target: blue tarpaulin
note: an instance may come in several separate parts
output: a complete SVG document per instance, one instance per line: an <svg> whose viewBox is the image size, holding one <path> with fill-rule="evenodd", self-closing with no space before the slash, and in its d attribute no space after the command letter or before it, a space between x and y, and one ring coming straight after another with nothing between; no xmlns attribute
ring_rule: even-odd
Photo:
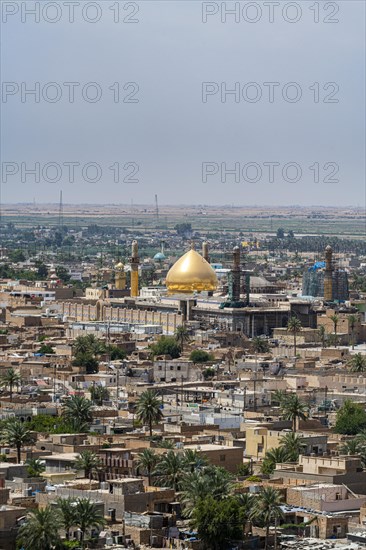
<svg viewBox="0 0 366 550"><path fill-rule="evenodd" d="M325 266L325 262L323 261L318 261L312 266L308 268L308 271L316 271L318 269L324 268Z"/></svg>

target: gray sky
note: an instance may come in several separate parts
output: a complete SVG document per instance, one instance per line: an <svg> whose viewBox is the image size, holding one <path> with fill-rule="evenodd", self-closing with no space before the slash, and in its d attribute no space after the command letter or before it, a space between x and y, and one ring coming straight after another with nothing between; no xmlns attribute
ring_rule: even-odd
<svg viewBox="0 0 366 550"><path fill-rule="evenodd" d="M31 88L40 83L40 103L28 95L22 103L21 92L4 83L9 94L2 102L2 153L3 171L19 170L17 174L2 177L2 202L58 202L59 190L63 189L64 202L152 203L157 192L160 203L346 205L363 205L365 200L365 3L361 1L330 2L326 12L324 3L301 0L286 9L287 1L274 6L274 21L269 23L269 7L262 2L240 2L239 23L230 15L222 23L220 11L202 22L202 12L219 10L221 2L177 1L146 0L137 3L139 10L133 16L134 3L98 1L100 20L93 24L83 20L81 9L88 3L81 0L75 8L75 23L69 23L69 9L64 2L58 2L60 21L49 23L57 14L52 4L36 24L33 16L21 12L21 3L3 2L2 45L2 80ZM107 88L119 81L121 97L134 91L135 85L123 90L125 82L138 83L137 103L113 102L113 91ZM91 103L82 98L81 87L95 81L103 94L99 102ZM96 173L92 167L82 176L82 167L89 162L98 163L102 172L98 182L88 182ZM232 94L220 100L220 88L232 89L237 81L241 93L238 104ZM21 162L27 169L40 162L40 181L35 183L33 175L22 173ZM42 169L48 162L57 162L63 176L59 182L47 182L57 174L52 166L42 174ZM42 93L51 98L57 90L43 85L56 81L62 99L54 103L43 100ZM114 22L111 7L119 5L121 18L137 19L136 23ZM240 168L238 183L228 174L225 184L221 162L229 169ZM69 102L68 89L63 82L79 82L73 103ZM210 88L214 93L202 102L202 82L218 83ZM77 162L74 182L69 181L69 169L64 162ZM209 171L216 172L202 181L202 165L210 161ZM269 86L265 82L276 82L273 104L268 100ZM135 168L135 162L139 168L131 183L121 181ZM302 96L298 102L285 101L282 95L287 93L291 100L300 89ZM119 182L114 182L113 171L108 167L120 165ZM91 5L85 15L91 20L97 12ZM269 181L270 162L275 162L273 181ZM256 92L263 95L257 102L249 102ZM313 22L316 15L314 5L319 7L319 23ZM95 87L86 87L85 93L94 96ZM339 19L339 23L325 23L324 18ZM283 169L289 180L299 178L298 182L284 181ZM296 162L299 167L284 168L290 162ZM319 102L313 101L317 91L319 85ZM288 82L296 82L298 86L285 87ZM227 9L232 8L236 2L227 2ZM18 14L6 15L18 7ZM293 23L285 21L296 17L300 19ZM35 2L27 2L28 8L34 7ZM327 177L340 181L324 182ZM331 175L337 165L340 172Z"/></svg>

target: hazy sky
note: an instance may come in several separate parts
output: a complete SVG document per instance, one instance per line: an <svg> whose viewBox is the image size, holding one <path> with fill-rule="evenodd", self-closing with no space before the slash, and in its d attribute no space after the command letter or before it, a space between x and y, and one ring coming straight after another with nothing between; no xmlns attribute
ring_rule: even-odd
<svg viewBox="0 0 366 550"><path fill-rule="evenodd" d="M234 15L220 13L221 2L147 0L138 2L99 1L90 3L80 0L71 6L65 2L40 2L48 8L41 14L39 24L23 8L34 9L36 2L2 2L2 123L2 202L58 202L59 190L63 189L64 202L152 203L157 193L160 203L351 205L365 205L365 1L315 2L226 2L226 9L240 8ZM40 89L39 102L20 91L35 88L37 81ZM39 183L27 170L39 162ZM202 83L208 83L205 96L202 100ZM225 95L225 87L238 93ZM101 93L100 101L93 102L96 93ZM72 7L74 11L74 22L69 22ZM121 101L115 102L118 86ZM73 87L74 103L68 100ZM73 183L70 176L75 161ZM235 171L225 176L225 169ZM58 93L59 101L51 102Z"/></svg>

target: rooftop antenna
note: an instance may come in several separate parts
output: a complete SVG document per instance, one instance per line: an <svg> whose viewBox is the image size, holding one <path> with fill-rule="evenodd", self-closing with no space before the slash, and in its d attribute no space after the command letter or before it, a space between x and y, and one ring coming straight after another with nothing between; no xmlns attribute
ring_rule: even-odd
<svg viewBox="0 0 366 550"><path fill-rule="evenodd" d="M62 190L60 190L59 210L59 214L58 221L59 228L62 228L63 224L63 197Z"/></svg>

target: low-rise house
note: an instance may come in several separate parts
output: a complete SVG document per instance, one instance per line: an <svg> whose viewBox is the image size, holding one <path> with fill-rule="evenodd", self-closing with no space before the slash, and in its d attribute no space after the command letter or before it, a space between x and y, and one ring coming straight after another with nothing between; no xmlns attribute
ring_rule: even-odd
<svg viewBox="0 0 366 550"><path fill-rule="evenodd" d="M124 476L131 476L135 473L135 469L131 450L120 447L113 447L109 448L100 449L99 453L103 466L101 474L102 474L104 480L115 479Z"/></svg>
<svg viewBox="0 0 366 550"><path fill-rule="evenodd" d="M288 488L286 502L290 505L300 507L319 512L344 512L360 510L366 502L366 495L360 496L352 492L344 485L337 485L326 483L317 483L319 484L308 485Z"/></svg>
<svg viewBox="0 0 366 550"><path fill-rule="evenodd" d="M67 480L75 479L76 476L75 465L79 453L72 452L70 453L55 453L51 455L46 456L42 457L45 462L45 471L43 475L48 481L55 483L61 483Z"/></svg>
<svg viewBox="0 0 366 550"><path fill-rule="evenodd" d="M125 526L125 534L130 537L137 544L153 545L153 547L163 547L164 538L167 539L176 523L174 516L154 513L154 514L147 513L141 514L125 512L125 518L124 522Z"/></svg>
<svg viewBox="0 0 366 550"><path fill-rule="evenodd" d="M111 517L112 522L123 520L125 511L140 513L148 512L170 513L173 511L175 503L175 492L173 489L160 487L148 487L144 488L144 481L139 478L122 478L99 483L94 482L90 483L87 479L84 484L77 480L70 482L66 485L58 485L52 493L38 493L36 496L37 501L41 506L45 506L59 497L66 498L88 498L94 502L103 503L104 509L104 515Z"/></svg>
<svg viewBox="0 0 366 550"><path fill-rule="evenodd" d="M155 360L153 366L153 373L154 381L158 383L165 382L177 382L189 380L193 374L193 378L197 378L197 370L191 361L183 360L179 359L173 360L171 359Z"/></svg>
<svg viewBox="0 0 366 550"><path fill-rule="evenodd" d="M246 456L256 457L258 459L263 458L269 449L280 447L282 438L290 431L285 431L272 430L265 426L258 425L256 426L248 426L246 429ZM314 454L318 455L322 455L327 452L327 435L317 434L299 433L303 444L303 454L306 455Z"/></svg>
<svg viewBox="0 0 366 550"><path fill-rule="evenodd" d="M359 494L366 494L366 472L362 466L361 459L355 456L323 457L306 456L300 455L298 464L277 464L272 477L281 479L285 485L298 485L319 483L344 484L353 492Z"/></svg>
<svg viewBox="0 0 366 550"><path fill-rule="evenodd" d="M195 450L206 457L210 464L224 468L230 472L235 473L240 465L243 463L243 447L238 447L225 445L205 444L194 445L188 445L184 446L184 450L189 450L187 449Z"/></svg>
<svg viewBox="0 0 366 550"><path fill-rule="evenodd" d="M15 548L15 543L17 535L21 520L25 515L27 511L24 507L15 506L4 504L0 505L0 548L6 550L10 550Z"/></svg>

